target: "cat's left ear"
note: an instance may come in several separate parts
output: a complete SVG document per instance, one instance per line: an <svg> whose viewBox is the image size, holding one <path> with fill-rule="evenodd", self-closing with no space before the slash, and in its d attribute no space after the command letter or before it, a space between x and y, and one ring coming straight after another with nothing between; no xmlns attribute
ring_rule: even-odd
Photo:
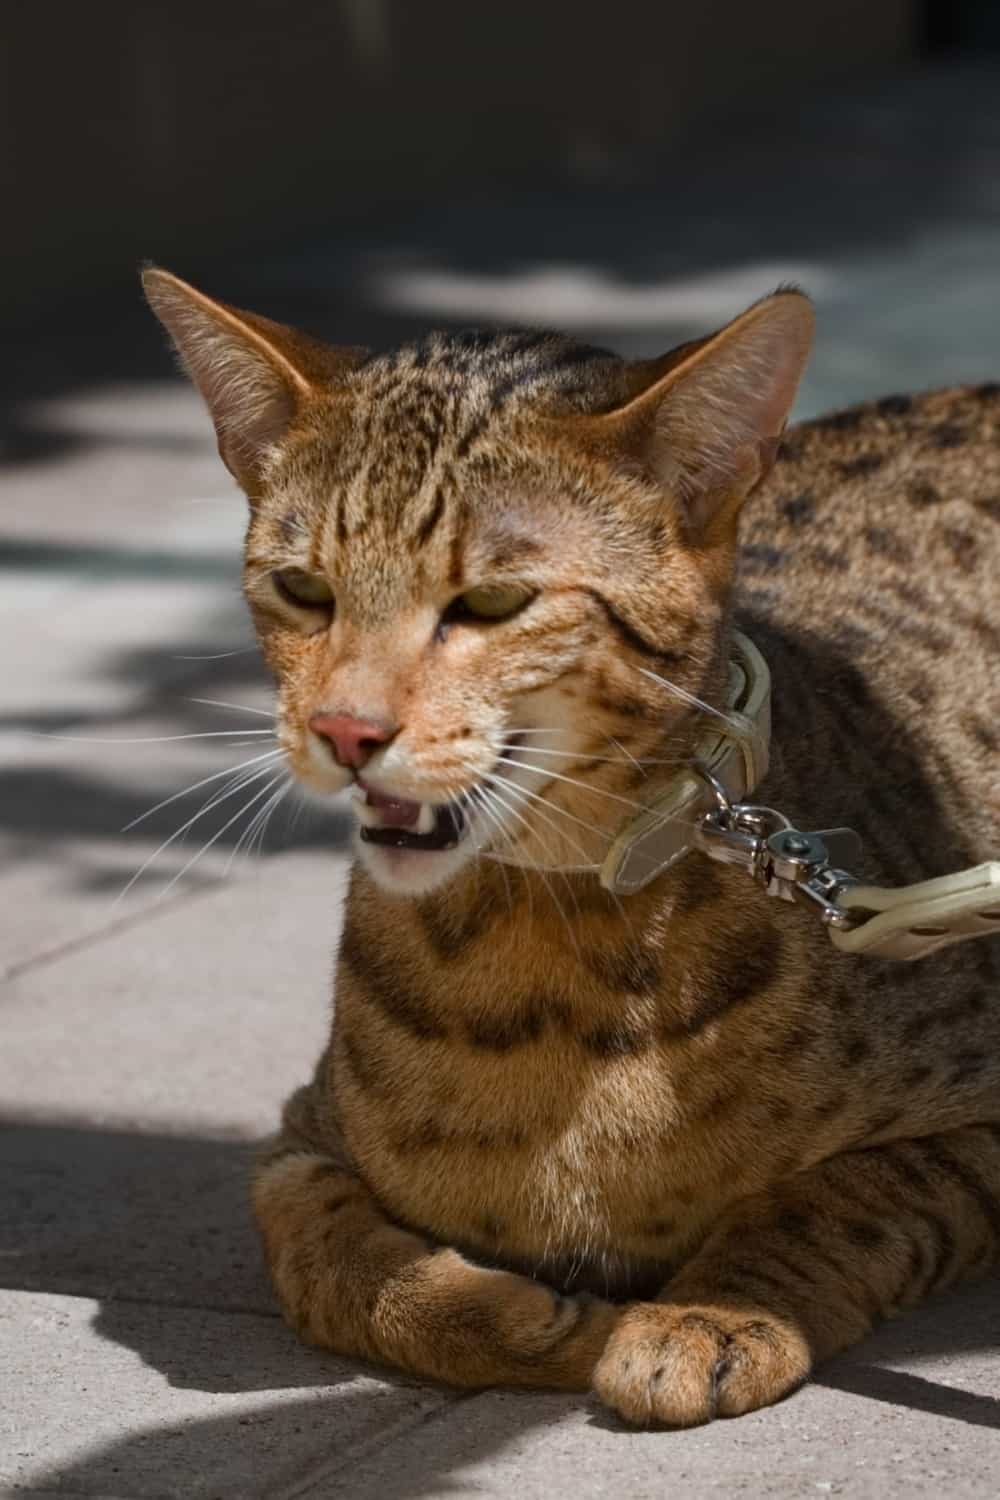
<svg viewBox="0 0 1000 1500"><path fill-rule="evenodd" d="M728 527L743 498L769 473L809 352L814 329L814 314L808 297L789 289L763 299L717 333L655 361L632 367L633 393L628 402L598 420L605 424L604 440L650 468L666 492L678 499L693 536L709 539L716 522Z"/></svg>
<svg viewBox="0 0 1000 1500"><path fill-rule="evenodd" d="M265 458L308 404L332 392L365 350L335 348L264 317L218 302L161 268L149 267L143 273L143 288L153 311L167 329L183 364L206 403L216 429L220 456L245 491L253 496Z"/></svg>

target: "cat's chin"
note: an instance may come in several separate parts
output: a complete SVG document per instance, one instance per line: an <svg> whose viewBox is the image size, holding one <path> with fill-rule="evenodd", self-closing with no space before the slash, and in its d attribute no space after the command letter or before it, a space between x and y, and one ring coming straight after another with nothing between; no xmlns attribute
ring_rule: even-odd
<svg viewBox="0 0 1000 1500"><path fill-rule="evenodd" d="M376 884L388 894L402 897L423 895L449 882L467 865L474 854L474 845L469 838L450 848L430 851L401 848L367 842L358 835L355 840L355 847L360 863Z"/></svg>

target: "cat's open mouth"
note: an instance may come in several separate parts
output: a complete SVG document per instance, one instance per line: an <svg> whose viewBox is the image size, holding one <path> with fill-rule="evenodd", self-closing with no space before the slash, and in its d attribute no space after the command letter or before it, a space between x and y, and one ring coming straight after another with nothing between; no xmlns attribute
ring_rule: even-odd
<svg viewBox="0 0 1000 1500"><path fill-rule="evenodd" d="M359 776L355 798L355 809L361 825L360 836L363 841L389 848L436 852L454 848L468 832L470 793L443 804L410 801L378 791ZM516 735L507 744L498 760L497 766L519 746L521 737Z"/></svg>
<svg viewBox="0 0 1000 1500"><path fill-rule="evenodd" d="M433 852L452 848L460 841L466 831L467 823L461 799L441 805L406 801L377 791L361 782L360 787L366 794L363 803L359 797L356 807L362 826L359 834L364 841L389 847Z"/></svg>

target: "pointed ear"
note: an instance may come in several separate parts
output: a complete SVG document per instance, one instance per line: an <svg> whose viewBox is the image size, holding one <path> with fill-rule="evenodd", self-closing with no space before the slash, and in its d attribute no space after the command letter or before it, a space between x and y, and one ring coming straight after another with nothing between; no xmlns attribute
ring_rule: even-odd
<svg viewBox="0 0 1000 1500"><path fill-rule="evenodd" d="M213 300L165 270L152 266L143 271L142 284L149 304L170 335L183 364L206 403L216 429L220 456L244 490L253 490L268 450L279 441L306 404L338 383L365 350L332 348L281 324Z"/></svg>
<svg viewBox="0 0 1000 1500"><path fill-rule="evenodd" d="M811 303L802 293L788 289L764 299L714 335L633 369L633 378L640 382L640 393L601 420L612 424L606 436L651 468L665 490L679 498L694 535L704 535L717 517L731 518L740 502L769 473L808 356L815 323Z"/></svg>

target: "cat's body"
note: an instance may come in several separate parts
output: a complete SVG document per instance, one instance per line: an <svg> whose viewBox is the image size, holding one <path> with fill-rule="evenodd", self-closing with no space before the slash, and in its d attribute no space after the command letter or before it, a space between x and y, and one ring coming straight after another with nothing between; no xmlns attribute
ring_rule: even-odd
<svg viewBox="0 0 1000 1500"><path fill-rule="evenodd" d="M258 1176L254 1197L282 1305L306 1338L461 1384L507 1382L596 1389L629 1419L686 1422L771 1401L880 1318L997 1259L1000 1248L1000 971L995 942L966 943L911 965L836 953L811 912L771 899L742 872L693 852L639 893L616 898L589 875L467 861L447 879L401 890L408 854L354 869L339 960L333 1034L313 1082L289 1101L284 1132ZM641 675L646 665L716 703L733 618L766 655L774 681L772 771L753 795L808 828L850 823L864 838L866 877L895 884L950 872L1000 851L996 647L1000 638L1000 389L892 399L793 430L772 477L754 488L758 468L690 493L716 497L693 531L660 533L659 584L647 577L634 466L619 465L607 426L586 429L586 469L567 456L593 412L631 413L652 379L673 389L692 347L653 370L552 353L545 419L491 431L526 377L510 349L468 422L422 395L419 358L361 370L367 426L349 423L326 474L330 519L302 496L316 461L316 419L289 461L271 465L248 540L248 592L258 602L257 559L272 558L291 493L318 572L317 530L367 538L357 583L337 583L357 628L338 638L340 682L360 683L374 660L402 703L432 700L421 734L447 760L449 743L473 742L473 686L455 694L453 680L482 642L460 634L448 681L435 691L423 627L414 570L460 573L470 525L468 487L529 489L533 474L575 498L544 518L563 540L560 566L585 570L595 547L593 494L619 506L599 580L530 577L555 613L463 667L504 677L518 653L543 652L548 671L516 685L520 713L500 741L537 778L514 803L523 824L546 792L534 859L551 867L592 854L684 755L699 724ZM493 554L528 572L542 551L531 497L500 536L510 506L480 501ZM412 722L389 692L380 716L365 700L366 760L391 767L382 721ZM737 591L727 594L734 535L726 488L747 491ZM544 738L563 716L584 726L571 752ZM423 357L446 395L458 378L434 347ZM263 629L264 646L281 677L291 646ZM511 431L536 457L521 469L508 456ZM467 347L464 390L479 378L483 352ZM412 766L393 806L424 788ZM598 600L571 618L561 592ZM761 453L773 438L776 406L761 418ZM385 622L394 611L406 624L394 640ZM307 696L301 672L285 703ZM479 451L476 480L460 465ZM524 705L542 705L524 733Z"/></svg>

